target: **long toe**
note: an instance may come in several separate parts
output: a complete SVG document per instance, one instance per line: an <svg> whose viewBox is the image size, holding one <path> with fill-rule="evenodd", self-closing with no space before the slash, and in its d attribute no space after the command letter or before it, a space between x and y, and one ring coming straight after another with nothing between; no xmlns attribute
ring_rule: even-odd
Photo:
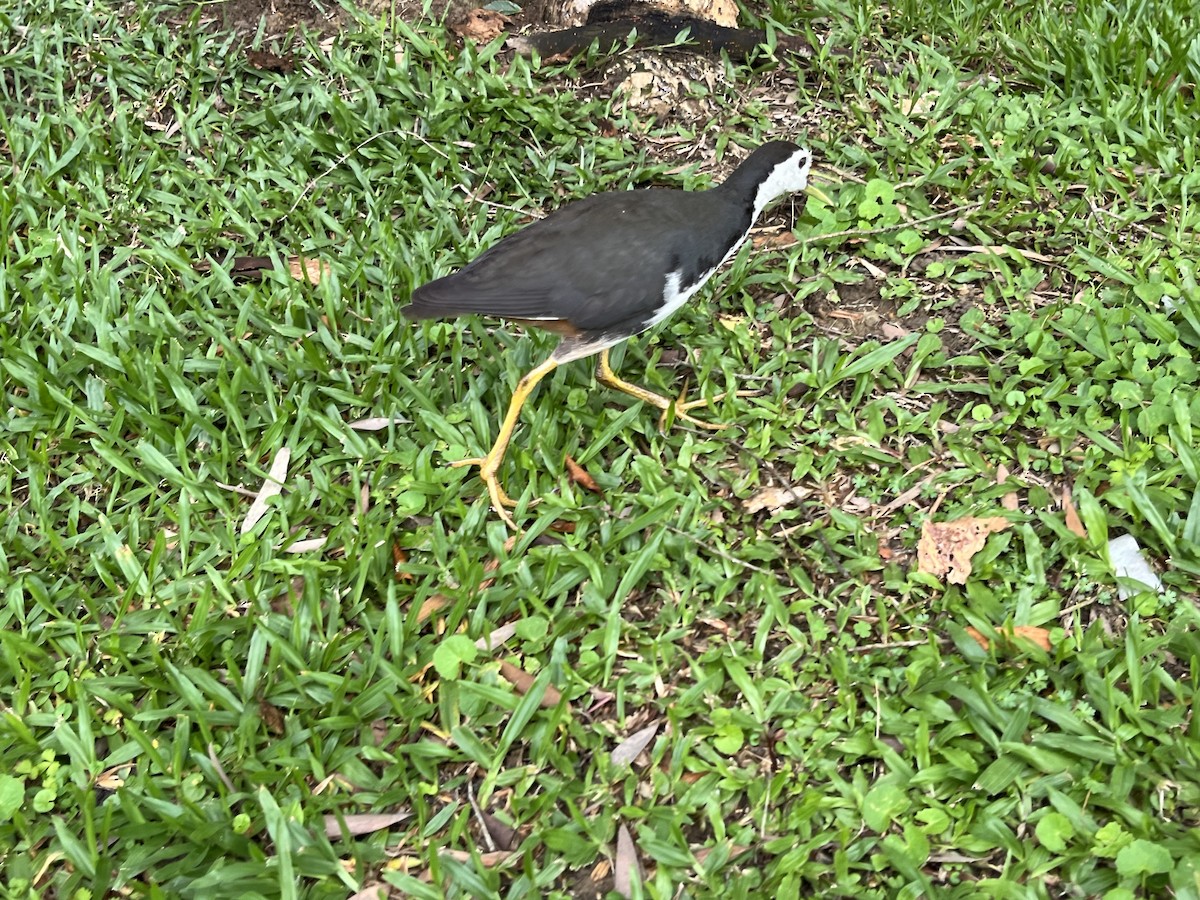
<svg viewBox="0 0 1200 900"><path fill-rule="evenodd" d="M485 475L480 473L487 485L493 508L499 517L514 531L519 530L506 507L515 507L515 502L509 498L501 486L497 477L494 473Z"/></svg>
<svg viewBox="0 0 1200 900"><path fill-rule="evenodd" d="M716 423L704 421L691 416L684 410L698 406L708 405L704 402L683 404L677 402L674 407L674 417L676 421L683 421L704 429L712 431L719 431L728 428L733 423ZM661 419L661 425L665 428L667 413L664 409Z"/></svg>
<svg viewBox="0 0 1200 900"><path fill-rule="evenodd" d="M730 392L723 392L714 397L710 400L702 399L684 402L680 401L676 402L676 411L684 411L700 408L721 402L727 397L731 396ZM761 396L763 392L755 390L737 390L731 393L733 397L738 398Z"/></svg>

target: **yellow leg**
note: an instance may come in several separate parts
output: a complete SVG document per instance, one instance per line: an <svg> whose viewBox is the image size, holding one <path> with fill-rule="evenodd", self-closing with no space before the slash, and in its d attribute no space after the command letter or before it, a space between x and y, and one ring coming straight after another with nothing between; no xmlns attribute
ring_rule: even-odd
<svg viewBox="0 0 1200 900"><path fill-rule="evenodd" d="M696 419L689 415L688 410L709 405L707 400L684 402L682 397L676 400L672 400L625 381L615 374L611 366L608 349L601 351L597 365L595 378L601 383L628 394L665 412L673 412L676 418L710 430L723 430L729 424L711 423ZM737 391L734 396L748 396L756 393L751 391ZM725 392L712 400L717 402L726 397Z"/></svg>
<svg viewBox="0 0 1200 900"><path fill-rule="evenodd" d="M491 449L485 457L460 460L450 464L454 467L473 465L479 466L481 478L487 486L493 507L502 519L516 531L516 525L504 507L517 505L502 489L497 474L518 419L522 407L541 379L557 367L558 363L552 356L523 376L517 384L498 435Z"/></svg>

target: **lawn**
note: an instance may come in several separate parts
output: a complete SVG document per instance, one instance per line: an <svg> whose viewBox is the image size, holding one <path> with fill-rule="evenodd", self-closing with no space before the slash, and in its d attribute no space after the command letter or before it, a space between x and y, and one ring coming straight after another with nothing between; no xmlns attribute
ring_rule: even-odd
<svg viewBox="0 0 1200 900"><path fill-rule="evenodd" d="M218 7L142 7L103 0L17 0L0 11L0 497L0 879L5 897L555 897L1200 898L1200 591L1200 290L1197 281L1200 26L1192 0L1081 0L1069 10L1000 0L771 2L744 9L743 22L810 37L818 53L716 65L683 107L660 117L610 91L631 49L552 64L459 44L434 16L353 13L282 42L224 25ZM525 410L502 471L519 532L496 517L473 470L448 464L487 451L516 380L549 353L553 339L482 318L412 324L397 313L414 287L461 265L532 217L600 189L709 186L761 142L781 136L813 148L831 204L803 195L778 204L749 245L674 319L613 353L621 375L659 391L714 399L703 415L732 427L709 433L593 385L587 361L555 371ZM931 529L971 517L1003 519L952 581L919 562ZM1118 580L1109 544L1130 534L1162 587ZM234 258L264 258L246 278Z"/></svg>

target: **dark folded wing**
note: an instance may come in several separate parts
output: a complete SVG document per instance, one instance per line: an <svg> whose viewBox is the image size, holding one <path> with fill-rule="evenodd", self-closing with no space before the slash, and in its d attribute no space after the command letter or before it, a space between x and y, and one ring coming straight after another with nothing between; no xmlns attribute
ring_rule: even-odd
<svg viewBox="0 0 1200 900"><path fill-rule="evenodd" d="M697 264L709 268L719 260L719 254L708 265L706 248L694 246L697 225L715 211L701 205L706 193L691 194L675 191L641 191L600 194L571 204L502 240L460 271L417 288L403 313L410 318L443 317L472 314L531 320L562 320L582 330L629 329L650 318L661 303L667 275L680 270L686 281Z"/></svg>

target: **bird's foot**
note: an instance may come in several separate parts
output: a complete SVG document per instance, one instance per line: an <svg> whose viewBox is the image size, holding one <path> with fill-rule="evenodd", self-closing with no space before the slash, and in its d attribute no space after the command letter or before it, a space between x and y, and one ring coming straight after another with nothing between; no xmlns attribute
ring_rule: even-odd
<svg viewBox="0 0 1200 900"><path fill-rule="evenodd" d="M507 508L515 508L517 504L504 490L500 484L497 473L500 460L489 457L464 459L451 462L451 467L458 468L469 466L478 466L480 479L485 483L494 509L499 516L512 530L517 531L517 527Z"/></svg>
<svg viewBox="0 0 1200 900"><path fill-rule="evenodd" d="M686 386L685 390L678 399L663 406L660 418L660 430L666 430L669 417L679 421L684 421L704 429L712 431L719 431L728 428L733 423L713 423L697 419L688 414L688 410L701 408L720 402L728 396L741 397L756 396L759 392L751 390L740 390L732 392L723 392L710 400L702 399L686 401Z"/></svg>

